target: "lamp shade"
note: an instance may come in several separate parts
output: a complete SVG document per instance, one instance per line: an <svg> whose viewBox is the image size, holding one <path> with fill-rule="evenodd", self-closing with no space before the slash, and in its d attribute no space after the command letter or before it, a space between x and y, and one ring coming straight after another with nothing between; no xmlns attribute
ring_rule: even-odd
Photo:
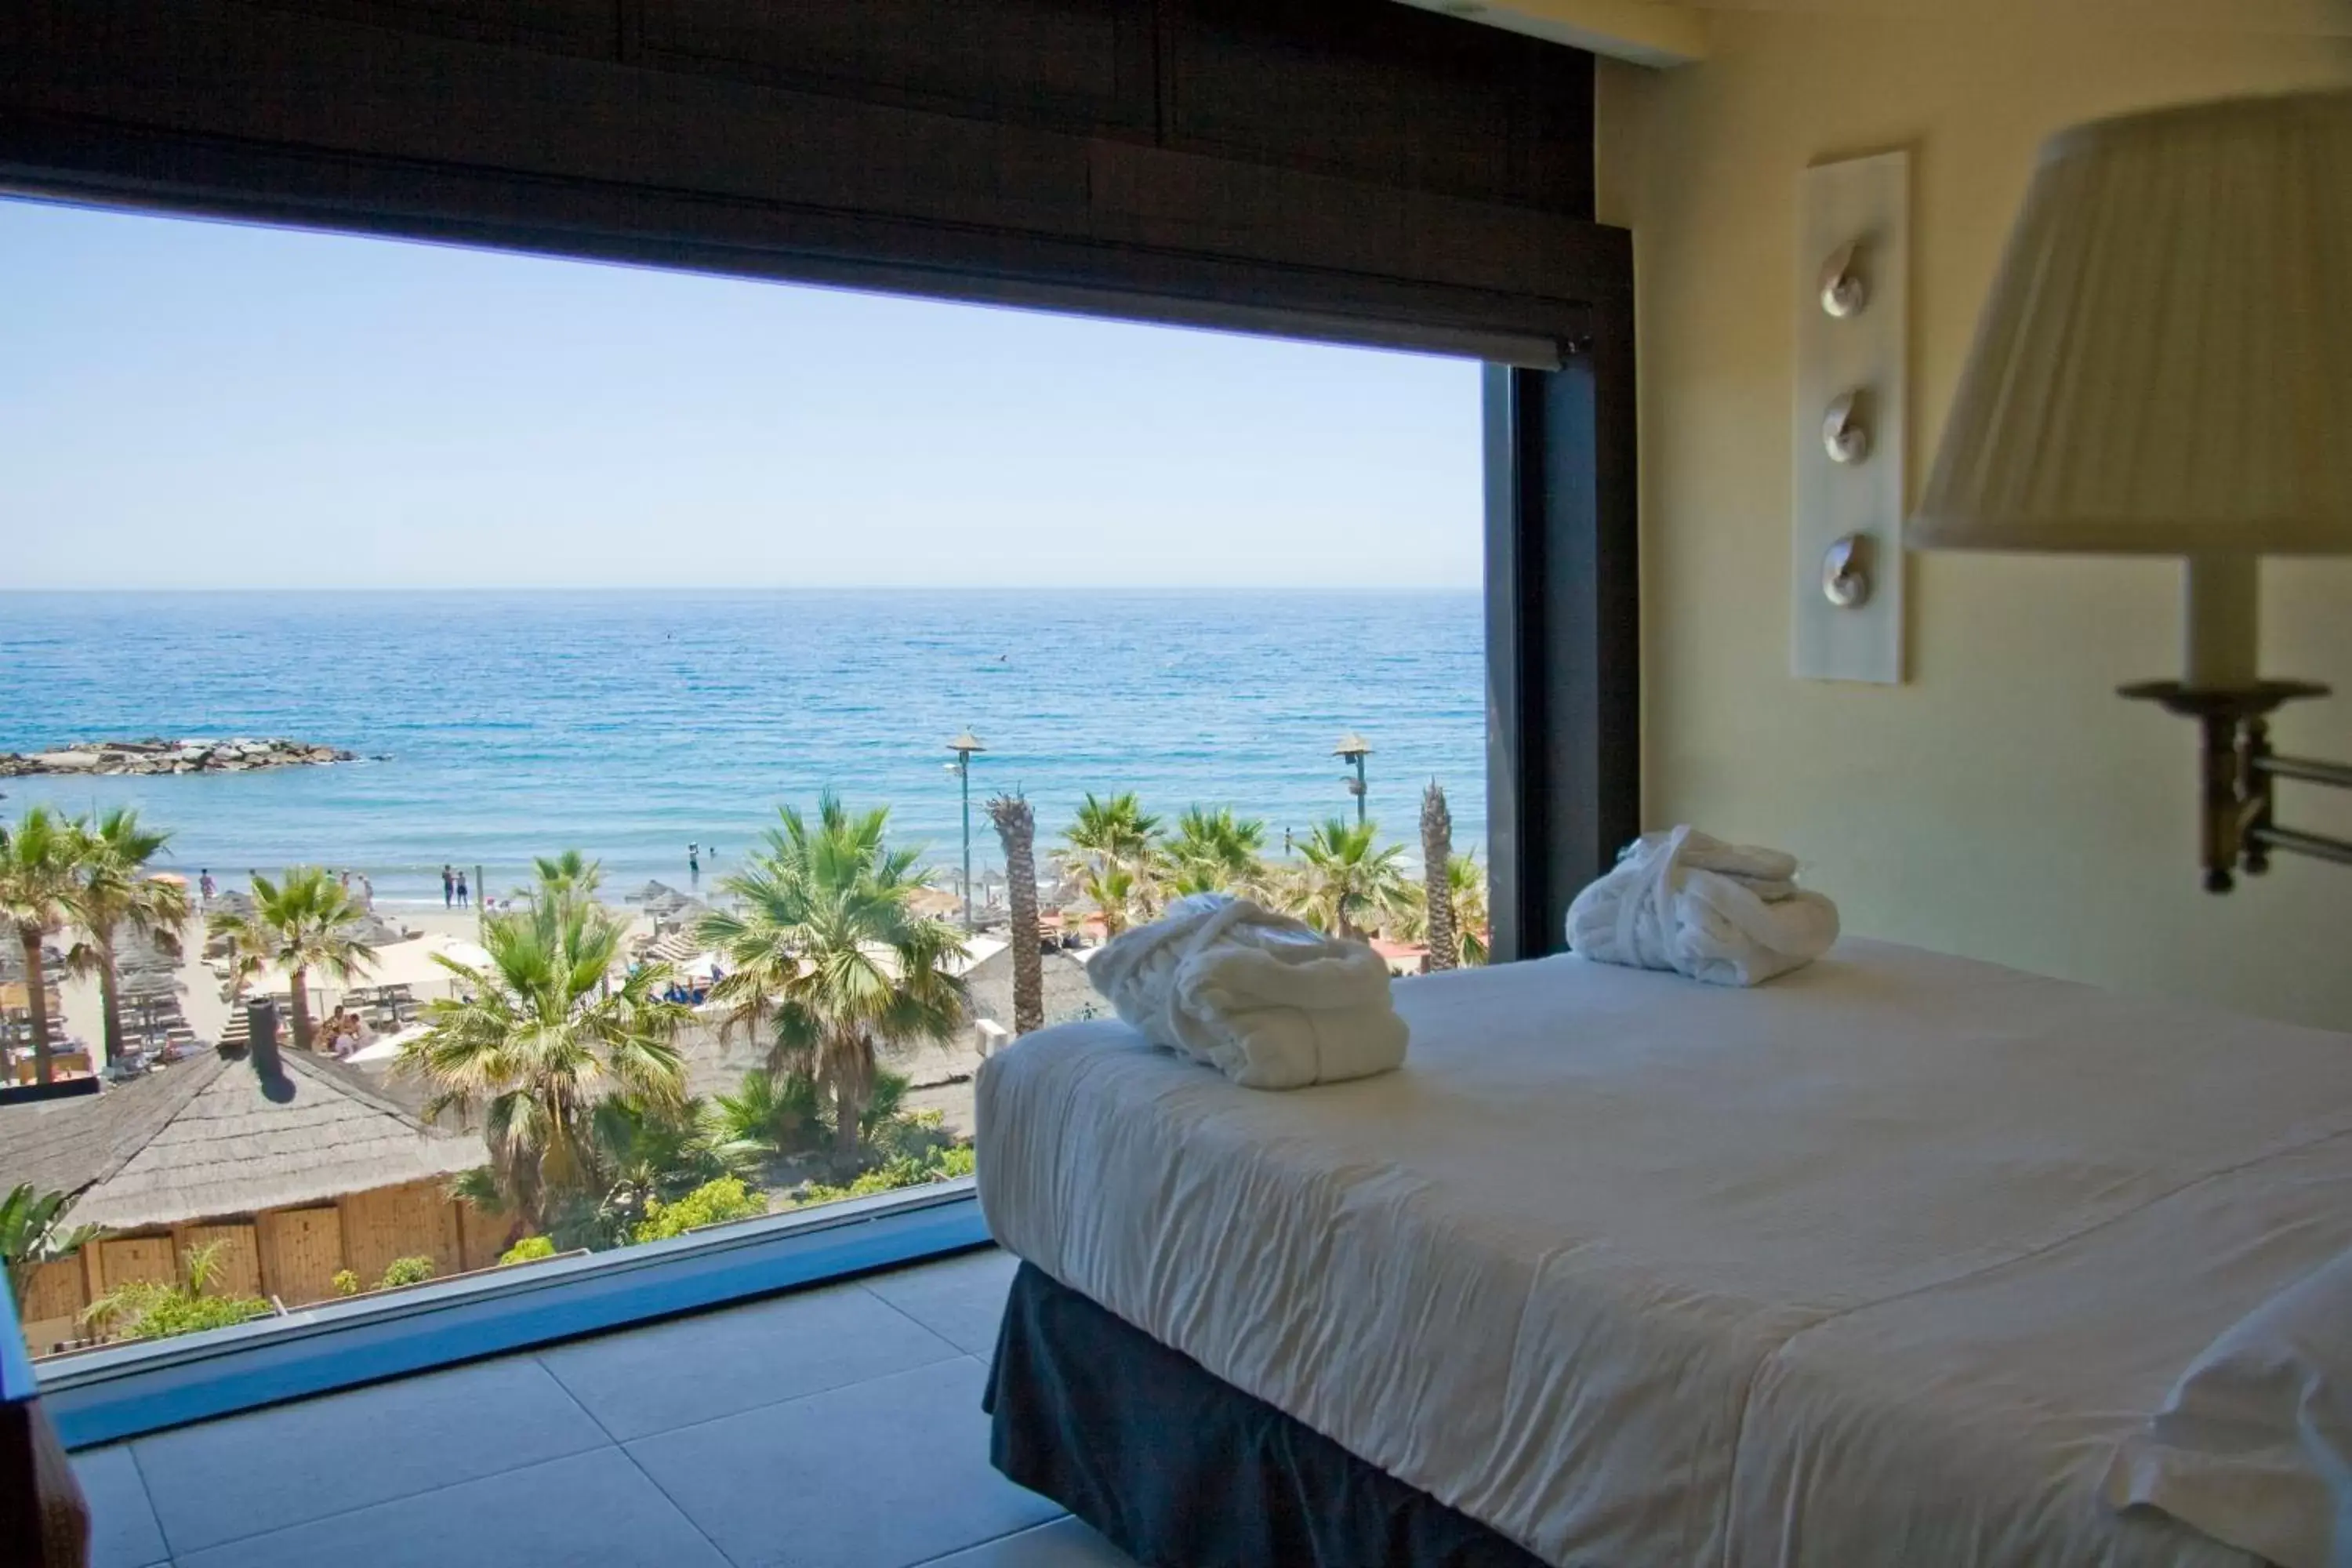
<svg viewBox="0 0 2352 1568"><path fill-rule="evenodd" d="M2352 552L2352 92L2196 104L2095 122L2059 133L2045 145L1973 344L1908 542L1927 548L2191 554Z"/></svg>

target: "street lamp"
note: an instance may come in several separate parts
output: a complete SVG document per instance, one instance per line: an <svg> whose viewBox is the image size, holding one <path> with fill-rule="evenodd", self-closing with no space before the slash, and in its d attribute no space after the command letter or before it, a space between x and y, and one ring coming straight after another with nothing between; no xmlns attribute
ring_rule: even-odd
<svg viewBox="0 0 2352 1568"><path fill-rule="evenodd" d="M1359 826L1366 821L1366 800L1367 789L1365 759L1372 750L1360 735L1351 731L1343 736L1333 754L1353 764L1354 776L1346 781L1349 792L1355 797Z"/></svg>
<svg viewBox="0 0 2352 1568"><path fill-rule="evenodd" d="M971 755L986 749L982 742L967 729L948 742L948 748L957 754L956 768L961 779L962 816L962 891L964 910L964 929L969 935L974 929L971 855L971 818L970 763Z"/></svg>

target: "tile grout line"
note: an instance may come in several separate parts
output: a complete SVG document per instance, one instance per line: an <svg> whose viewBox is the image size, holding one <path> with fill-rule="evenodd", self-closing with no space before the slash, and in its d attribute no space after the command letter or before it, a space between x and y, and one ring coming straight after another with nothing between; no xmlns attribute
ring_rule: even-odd
<svg viewBox="0 0 2352 1568"><path fill-rule="evenodd" d="M164 1564L168 1565L177 1554L169 1536L141 1464L135 1441L127 1441L121 1446L131 1464L151 1519L155 1524L159 1541L165 1548Z"/></svg>
<svg viewBox="0 0 2352 1568"><path fill-rule="evenodd" d="M1071 1516L1064 1508L1049 1518L961 1543L944 1552L905 1564L901 1568L926 1568L964 1552L1045 1528ZM985 1370L987 1365L975 1356L959 1350L957 1354L943 1361L928 1363L823 1390L751 1408L756 1409L775 1409L821 1396L892 1378L908 1375L960 1360L971 1362ZM618 1447L672 1506L709 1542L723 1561L737 1568L745 1568L711 1537L683 1502L667 1492L657 1478L646 1468L630 1449L629 1443L668 1436L667 1432L649 1434L644 1438L615 1443ZM731 1416L718 1416L670 1429L669 1432L682 1432Z"/></svg>
<svg viewBox="0 0 2352 1568"><path fill-rule="evenodd" d="M987 1546L1047 1529L1075 1516L1066 1510L1052 1518L975 1541L911 1564L904 1568L930 1568L951 1558Z"/></svg>
<svg viewBox="0 0 2352 1568"><path fill-rule="evenodd" d="M523 1464L499 1466L434 1485L378 1499L263 1530L249 1531L186 1550L186 1554L198 1554L361 1512L372 1509L406 1501L471 1482L520 1472L593 1452L593 1445ZM151 1493L150 1503L172 1562L175 1563L184 1551L173 1546L163 1526L160 1509L155 1508ZM280 1409L295 1408L307 1404L342 1397L342 1394L327 1394L274 1407ZM579 1403L552 1373L546 1373L568 1400ZM509 1358L499 1357L467 1364L470 1366L491 1366ZM173 1430L186 1433L199 1430L213 1423L198 1423ZM134 1466L137 1461L136 1444L146 1439L131 1439ZM216 1418L224 1423L242 1419L242 1415ZM588 1418L601 1434L604 1430L591 1414ZM524 1352L520 1358L535 1362L537 1357ZM620 1447L607 1435L608 1446ZM142 1489L145 1485L142 1469L141 1476ZM436 1375L428 1371L419 1376ZM343 1393L364 1392L352 1389Z"/></svg>
<svg viewBox="0 0 2352 1568"><path fill-rule="evenodd" d="M903 1375L958 1360L981 1359L866 1288L861 1280L845 1281L845 1287L862 1291L935 1341L949 1353L890 1371L820 1386L781 1399L766 1401L690 1421L642 1433L625 1439L616 1436L590 1411L590 1418L618 1446L654 1439L758 1411L778 1408L890 1377ZM546 1364L539 1352L517 1352L537 1363L568 1396L586 1412L585 1405L554 1368ZM589 1341L576 1341L549 1349L562 1350L604 1336L594 1336ZM635 1331L625 1327L613 1332L623 1334Z"/></svg>
<svg viewBox="0 0 2352 1568"><path fill-rule="evenodd" d="M690 1529L709 1545L719 1561L735 1566L736 1562L677 1499L672 1496L599 1417L535 1352L530 1357L605 1438L610 1446L644 1477L658 1497L689 1525Z"/></svg>
<svg viewBox="0 0 2352 1568"><path fill-rule="evenodd" d="M851 1282L859 1289L929 1335L947 1345L959 1355L968 1356L971 1353L940 1331L872 1289L863 1279Z"/></svg>
<svg viewBox="0 0 2352 1568"><path fill-rule="evenodd" d="M644 1477L658 1497L678 1515L700 1539L704 1540L719 1561L735 1568L747 1568L728 1552L680 1500L668 1492L656 1477L646 1468L625 1445L615 1443L615 1447L628 1463Z"/></svg>
<svg viewBox="0 0 2352 1568"><path fill-rule="evenodd" d="M574 1460L595 1451L593 1446L534 1461L459 1478L449 1482L284 1524L274 1528L236 1536L196 1549L186 1554L191 1557L217 1552L231 1546L239 1546L372 1510L410 1502L457 1488L501 1477L519 1475L545 1467ZM180 1559L176 1553L170 1562L176 1564Z"/></svg>
<svg viewBox="0 0 2352 1568"><path fill-rule="evenodd" d="M959 1350L950 1355L887 1372L810 1390L783 1399L772 1400L646 1433L626 1439L615 1439L616 1445L625 1448L633 1443L648 1442L761 1411L774 1410L886 1380L908 1375L948 1364L953 1361L976 1359Z"/></svg>
<svg viewBox="0 0 2352 1568"><path fill-rule="evenodd" d="M891 1372L808 1391L787 1399L772 1401L623 1440L616 1437L553 1369L546 1364L540 1351L523 1351L467 1364L471 1366L492 1366L507 1361L527 1361L547 1377L567 1401L577 1406L609 1446L619 1449L633 1466L652 1481L657 1490L719 1554L722 1560L731 1564L735 1562L709 1537L700 1525L641 1465L628 1448L628 1443L653 1439L763 1409L773 1409L888 1378L902 1376L960 1360L974 1361L985 1369L986 1363L871 1289L861 1279L845 1282L915 1326L950 1353ZM228 1546L253 1541L394 1503L406 1501L460 1485L501 1475L516 1474L593 1451L592 1446L526 1464L497 1467L432 1486L401 1493L267 1529L228 1537L190 1549L190 1554L214 1552ZM166 1550L166 1563L176 1563L183 1552L172 1541L139 1462L138 1445L147 1439L132 1438L122 1444L130 1452L136 1476ZM315 1395L309 1399L293 1401L283 1409L340 1398L341 1393ZM194 1431L214 1424L206 1422L179 1430ZM223 1424L238 1420L241 1416L233 1415L218 1418ZM434 1370L413 1375L425 1378L436 1374ZM350 1390L342 1393L358 1393L362 1390ZM633 1331L625 1327L618 1332Z"/></svg>

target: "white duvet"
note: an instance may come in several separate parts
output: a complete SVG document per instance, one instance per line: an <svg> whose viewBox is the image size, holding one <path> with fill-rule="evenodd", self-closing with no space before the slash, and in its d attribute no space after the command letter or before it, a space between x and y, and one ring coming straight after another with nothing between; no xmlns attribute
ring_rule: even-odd
<svg viewBox="0 0 2352 1568"><path fill-rule="evenodd" d="M1400 983L1414 1053L1398 1073L1282 1096L1253 1095L1107 1021L1045 1030L987 1063L979 1078L979 1188L992 1230L1008 1247L1223 1377L1560 1564L2246 1563L2249 1559L2153 1510L2112 1511L2097 1497L2109 1458L2219 1331L2352 1241L2352 1037L2147 1002L1888 945L1849 941L1820 964L1753 992L1564 958Z"/></svg>

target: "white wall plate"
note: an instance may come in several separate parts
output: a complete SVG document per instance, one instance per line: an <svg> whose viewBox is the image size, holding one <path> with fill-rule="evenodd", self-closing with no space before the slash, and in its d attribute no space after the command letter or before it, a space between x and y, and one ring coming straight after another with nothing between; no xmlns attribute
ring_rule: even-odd
<svg viewBox="0 0 2352 1568"><path fill-rule="evenodd" d="M1807 168L1799 182L1793 441L1791 668L1797 677L1893 683L1903 679L1905 450L1907 346L1908 154L1897 152Z"/></svg>

